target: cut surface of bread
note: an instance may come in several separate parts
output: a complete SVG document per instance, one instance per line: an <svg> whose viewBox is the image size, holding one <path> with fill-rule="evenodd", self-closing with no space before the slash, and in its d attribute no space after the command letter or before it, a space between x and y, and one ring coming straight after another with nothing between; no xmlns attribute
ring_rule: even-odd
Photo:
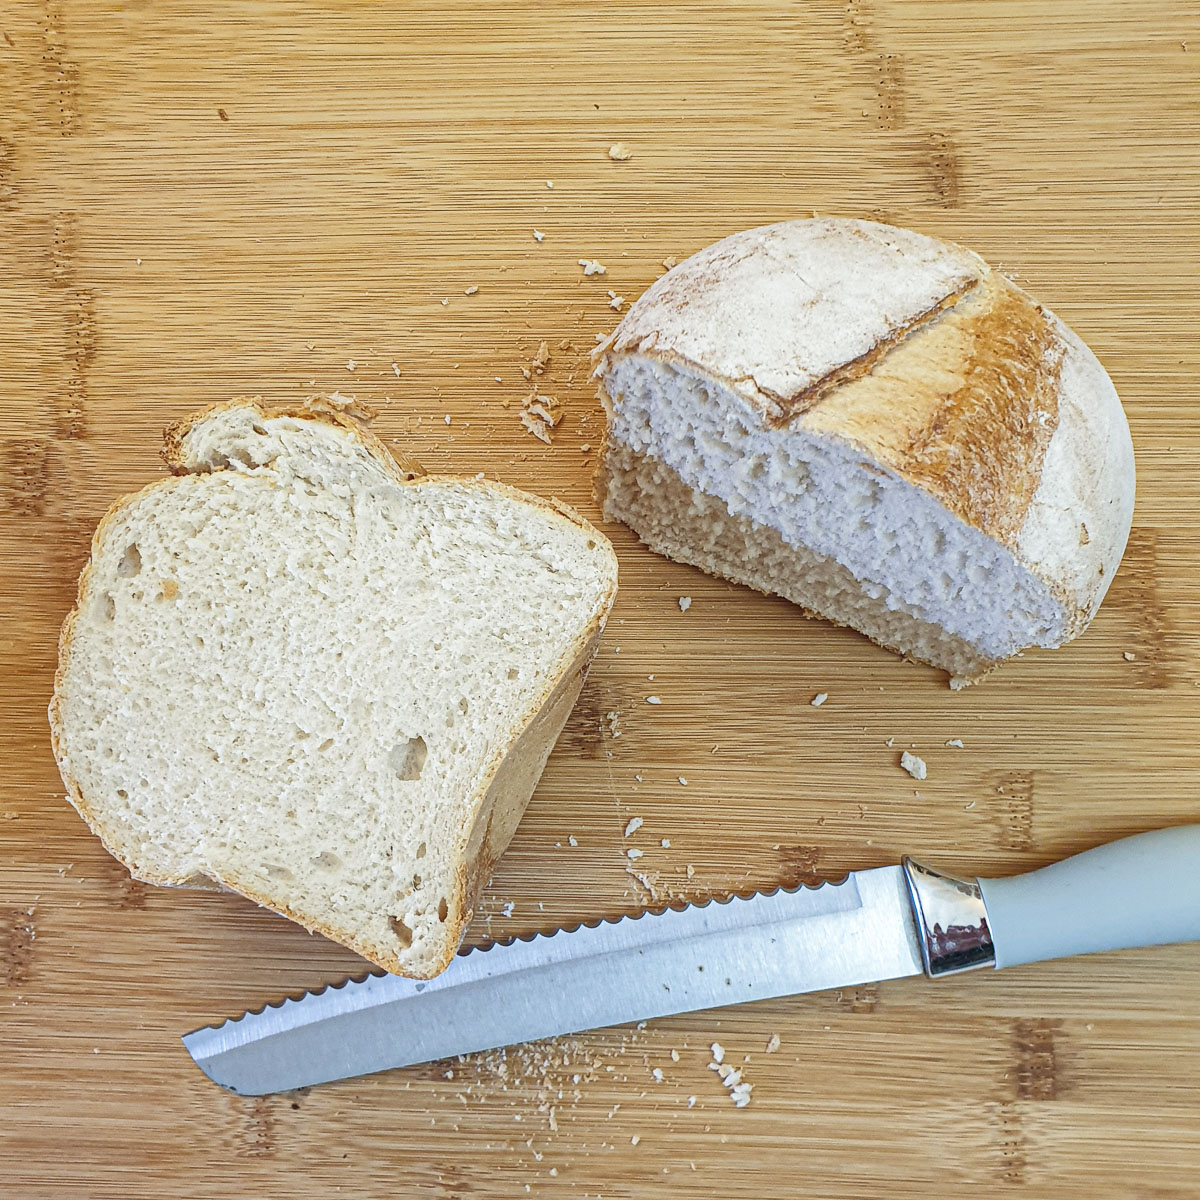
<svg viewBox="0 0 1200 1200"><path fill-rule="evenodd" d="M114 504L96 532L75 609L64 625L51 721L55 751L71 800L109 849L137 877L159 884L222 885L342 942L389 971L426 978L444 969L457 948L477 896L518 822L580 687L616 592L616 561L608 540L571 511L484 480L428 476L400 467L373 436L337 412L267 410L253 401L212 408L166 431L166 458L176 474Z"/></svg>
<svg viewBox="0 0 1200 1200"><path fill-rule="evenodd" d="M607 517L627 522L653 550L783 597L906 655L946 669L957 687L1028 646L1058 646L1086 629L1120 562L1133 516L1134 468L1128 425L1112 384L1092 353L1064 324L971 252L911 232L863 221L819 219L765 227L728 237L674 268L648 289L597 353L600 391L610 422L597 482Z"/></svg>

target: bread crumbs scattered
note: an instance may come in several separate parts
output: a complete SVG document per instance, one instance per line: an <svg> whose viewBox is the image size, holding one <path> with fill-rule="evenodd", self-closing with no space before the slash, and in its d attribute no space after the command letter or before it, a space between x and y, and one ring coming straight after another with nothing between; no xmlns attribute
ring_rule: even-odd
<svg viewBox="0 0 1200 1200"><path fill-rule="evenodd" d="M653 705L661 705L661 698L656 695L650 695L645 698L646 703Z"/></svg>
<svg viewBox="0 0 1200 1200"><path fill-rule="evenodd" d="M828 693L822 692L814 696L810 703L814 707L821 707L828 699Z"/></svg>
<svg viewBox="0 0 1200 1200"><path fill-rule="evenodd" d="M609 158L614 161L622 162L629 161L632 157L632 151L623 143L619 142L610 146L608 153Z"/></svg>
<svg viewBox="0 0 1200 1200"><path fill-rule="evenodd" d="M634 817L630 819L625 828L623 836L628 837L641 828L644 822L641 817Z"/></svg>
<svg viewBox="0 0 1200 1200"><path fill-rule="evenodd" d="M464 289L464 294L470 296L478 293L479 289L478 285L470 285Z"/></svg>
<svg viewBox="0 0 1200 1200"><path fill-rule="evenodd" d="M552 397L539 394L536 389L522 398L521 422L527 431L547 445L552 444L553 431L563 418L563 411L557 400Z"/></svg>
<svg viewBox="0 0 1200 1200"><path fill-rule="evenodd" d="M627 858L635 861L643 857L644 852L642 850L635 848L631 848L626 851Z"/></svg>
<svg viewBox="0 0 1200 1200"><path fill-rule="evenodd" d="M533 236L536 242L540 243L543 241L545 236L543 232L540 231L535 228L533 231Z"/></svg>
<svg viewBox="0 0 1200 1200"><path fill-rule="evenodd" d="M584 277L589 277L595 275L602 275L606 274L606 267L594 259L590 260L580 258L577 263L583 268Z"/></svg>
<svg viewBox="0 0 1200 1200"><path fill-rule="evenodd" d="M401 373L399 366L396 362L392 362L391 366L394 373L396 377L400 377Z"/></svg>
<svg viewBox="0 0 1200 1200"><path fill-rule="evenodd" d="M502 906L501 915L506 918L511 918L515 908L515 902L509 901Z"/></svg>
<svg viewBox="0 0 1200 1200"><path fill-rule="evenodd" d="M951 748L964 749L965 747L962 739L954 738L955 739L950 739L945 742L946 747Z"/></svg>
<svg viewBox="0 0 1200 1200"><path fill-rule="evenodd" d="M623 297L616 294L613 290L609 289L607 293L609 297L609 307L616 311L620 310L625 301Z"/></svg>
<svg viewBox="0 0 1200 1200"><path fill-rule="evenodd" d="M687 612L691 606L692 602L692 598L689 596L682 596L678 598L678 604L681 612Z"/></svg>
<svg viewBox="0 0 1200 1200"><path fill-rule="evenodd" d="M546 340L542 340L539 344L538 348L531 362L531 366L534 372L539 375L543 373L551 358L549 348Z"/></svg>
<svg viewBox="0 0 1200 1200"><path fill-rule="evenodd" d="M903 751L900 760L900 766L913 778L919 780L925 780L927 776L927 766L924 760L908 751Z"/></svg>
<svg viewBox="0 0 1200 1200"><path fill-rule="evenodd" d="M774 1032L770 1037L766 1045L765 1052L769 1054L777 1052L780 1049L781 1041L779 1034Z"/></svg>

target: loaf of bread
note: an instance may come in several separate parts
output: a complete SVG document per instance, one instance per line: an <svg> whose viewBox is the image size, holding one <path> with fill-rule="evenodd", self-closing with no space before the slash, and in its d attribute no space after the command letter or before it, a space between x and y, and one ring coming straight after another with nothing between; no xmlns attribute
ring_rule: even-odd
<svg viewBox="0 0 1200 1200"><path fill-rule="evenodd" d="M649 287L597 351L600 394L610 420L597 484L607 517L627 523L648 546L664 555L791 601L901 653L947 670L953 687L971 682L1026 646L1057 647L1084 632L1098 608L1125 549L1134 501L1134 464L1128 426L1116 392L1099 362L1071 329L972 252L910 231L859 220L812 219L767 226L730 236L681 263Z"/></svg>
<svg viewBox="0 0 1200 1200"><path fill-rule="evenodd" d="M617 564L608 540L572 511L489 481L425 475L414 463L399 465L376 438L334 407L267 411L257 402L241 401L207 410L167 430L165 458L175 474L117 502L99 524L74 608L64 624L50 721L55 752L72 804L134 876L152 883L230 888L348 946L388 971L427 979L450 963L482 887L515 829L580 688L614 598Z"/></svg>

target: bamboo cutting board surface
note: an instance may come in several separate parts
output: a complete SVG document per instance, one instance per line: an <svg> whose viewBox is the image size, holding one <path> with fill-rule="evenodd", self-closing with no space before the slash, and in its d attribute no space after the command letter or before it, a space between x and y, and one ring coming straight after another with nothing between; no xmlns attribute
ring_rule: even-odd
<svg viewBox="0 0 1200 1200"><path fill-rule="evenodd" d="M674 259L743 227L812 212L875 217L964 242L1010 272L1094 346L1126 402L1140 469L1135 531L1108 600L1087 636L1059 653L1032 653L967 692L789 607L655 557L615 527L623 588L593 673L470 935L474 941L639 909L650 900L819 880L914 852L969 873L1014 873L1128 832L1200 819L1196 764L1200 711L1200 423L1195 414L1200 29L1184 0L719 3L198 4L11 0L0 13L0 457L4 791L0 811L0 1192L15 1197L650 1197L1195 1196L1200 1165L1200 950L1161 948L930 983L917 979L689 1016L261 1099L235 1099L199 1075L177 1040L192 1027L361 970L355 956L235 897L180 893L133 883L65 805L45 730L57 635L96 521L115 496L158 478L161 426L200 405L251 392L279 402L338 388L380 408L375 430L437 470L480 472L567 501L594 517L589 466L601 429L586 352L617 320L607 289L631 300ZM551 448L531 439L516 419L527 368L544 339L551 355L540 384L568 410ZM738 1111L707 1064L716 1039L756 1090ZM910 745L930 763L918 786L897 765ZM583 277L580 258L605 263L606 275ZM634 877L624 849L645 848Z"/></svg>

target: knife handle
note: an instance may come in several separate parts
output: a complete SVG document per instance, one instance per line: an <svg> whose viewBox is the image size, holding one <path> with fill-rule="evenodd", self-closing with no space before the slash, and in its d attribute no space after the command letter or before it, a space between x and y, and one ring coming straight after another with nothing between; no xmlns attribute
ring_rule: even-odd
<svg viewBox="0 0 1200 1200"><path fill-rule="evenodd" d="M1200 940L1200 824L1147 832L1101 846L1024 875L999 879L963 880L905 857L903 864L918 928L918 938L926 973L933 977L991 965L997 968L1111 950Z"/></svg>
<svg viewBox="0 0 1200 1200"><path fill-rule="evenodd" d="M1200 824L1147 832L1104 845L1021 876L978 881L993 942L996 968L1111 950L1200 940Z"/></svg>

